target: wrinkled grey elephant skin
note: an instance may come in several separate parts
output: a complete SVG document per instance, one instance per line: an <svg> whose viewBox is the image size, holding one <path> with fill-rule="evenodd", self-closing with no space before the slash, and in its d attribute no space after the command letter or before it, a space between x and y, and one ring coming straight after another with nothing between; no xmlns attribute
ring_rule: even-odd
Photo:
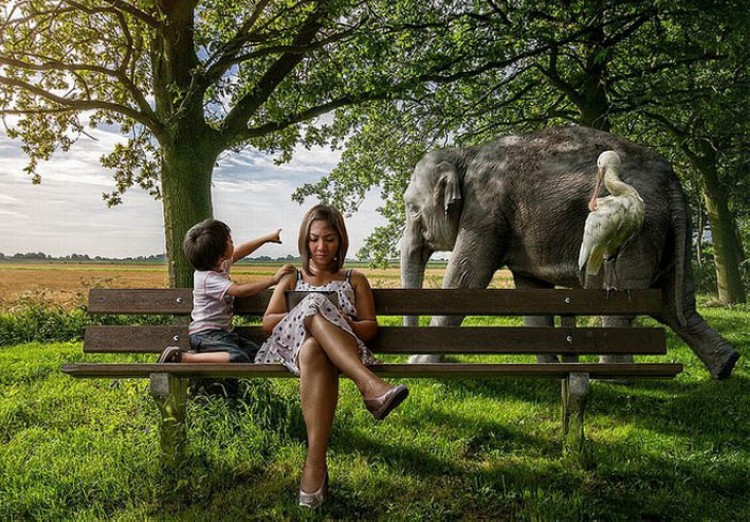
<svg viewBox="0 0 750 522"><path fill-rule="evenodd" d="M508 266L517 288L580 287L577 260L587 214L587 200L593 189L599 153L614 149L622 159L621 178L637 190L646 204L646 218L641 232L621 253L616 262L618 285L620 289L661 288L665 305L663 316L656 318L674 330L700 358L715 379L729 378L739 355L696 311L690 263L690 231L688 206L681 186L669 163L650 149L600 131L582 127L558 127L527 135L505 137L478 147L434 150L425 155L416 166L405 196L407 218L401 248L402 284L405 288L420 288L423 283L425 265L435 251L452 251L443 283L444 288L486 288L497 269ZM432 325L458 325L462 317L432 317ZM604 325L627 326L632 318L603 317ZM552 317L526 317L526 325L550 325ZM589 279L587 287L602 285L602 280ZM428 356L417 356L423 362L437 362ZM405 318L405 324L412 324L416 318Z"/></svg>

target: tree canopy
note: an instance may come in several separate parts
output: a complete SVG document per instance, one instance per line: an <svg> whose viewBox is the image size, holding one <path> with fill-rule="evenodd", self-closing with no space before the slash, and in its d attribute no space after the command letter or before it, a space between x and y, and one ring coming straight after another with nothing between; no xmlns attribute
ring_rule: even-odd
<svg viewBox="0 0 750 522"><path fill-rule="evenodd" d="M114 171L115 187L103 197L117 205L128 188L137 184L163 200L166 242L172 283L181 286L190 283L190 269L181 252L181 240L189 225L212 215L211 174L220 155L248 148L276 154L280 161L290 160L295 146L327 145L343 148L343 162L319 183L299 188L297 201L313 195L353 211L372 186L385 196L381 210L391 225L372 234L363 254L383 259L393 254L403 220L401 197L414 165L423 153L438 146L475 144L503 135L558 124L590 125L653 146L673 160L690 188L696 187L707 210L722 263L738 263L745 257L736 233L747 210L747 197L732 188L747 183L748 108L749 14L740 0L710 3L693 0L634 2L619 0L429 0L298 0L261 0L239 3L222 0L135 0L8 0L0 2L0 97L10 136L21 139L29 158L28 173L38 182L37 163L73 146L90 126L105 125L119 127L125 140L101 161ZM737 287L731 277L724 286ZM737 293L727 300L743 300Z"/></svg>
<svg viewBox="0 0 750 522"><path fill-rule="evenodd" d="M426 150L445 145L473 145L506 134L533 130L556 124L578 124L604 129L654 147L674 161L682 177L692 178L708 208L715 246L727 264L717 263L718 279L727 278L723 287L736 289L722 298L726 301L744 301L737 260L745 259L737 242L730 238L737 217L746 216L746 196L732 193L731 187L746 184L748 129L748 31L750 18L740 2L712 3L684 0L673 2L626 2L618 0L478 2L470 13L443 13L438 24L444 26L443 41L432 45L454 57L428 96L403 102L381 101L378 107L352 107L345 109L359 125L347 145L342 163L319 184L302 187L296 197L314 193L344 206L355 206L366 187L381 184L388 202L382 207L391 224L372 235L365 254L383 259L393 255L403 222L399 199L416 161ZM454 49L472 49L465 56Z"/></svg>
<svg viewBox="0 0 750 522"><path fill-rule="evenodd" d="M103 196L111 204L118 204L127 188L137 184L163 200L167 252L172 284L189 285L191 270L180 250L184 233L194 223L212 215L211 174L220 154L246 148L275 153L282 161L289 160L295 146L334 143L348 132L345 124L320 116L332 114L339 108L372 100L394 99L423 82L432 62L412 54L417 42L426 44L436 28L402 27L395 30L388 25L413 3L365 2L346 0L323 0L232 2L224 0L157 1L21 0L0 2L0 94L3 104L2 115L19 117L10 123L9 136L21 139L29 161L27 171L38 183L37 162L47 159L57 150L69 150L89 127L100 125L117 126L127 139L101 160L114 171L115 189Z"/></svg>

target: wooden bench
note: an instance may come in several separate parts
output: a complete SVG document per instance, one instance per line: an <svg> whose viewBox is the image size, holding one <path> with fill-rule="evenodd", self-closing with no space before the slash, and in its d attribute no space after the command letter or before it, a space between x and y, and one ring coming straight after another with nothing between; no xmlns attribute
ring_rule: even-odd
<svg viewBox="0 0 750 522"><path fill-rule="evenodd" d="M660 290L638 290L608 294L603 290L559 289L517 290L495 289L472 290L412 289L374 289L377 316L431 315L492 316L553 315L562 317L557 327L489 326L465 327L423 327L381 326L376 338L367 345L377 354L531 355L554 354L562 357L561 363L534 363L496 362L427 364L385 363L371 368L379 375L398 379L429 378L478 378L525 377L562 379L563 452L584 459L584 411L592 379L672 378L682 371L682 365L671 363L615 363L577 362L581 355L666 354L665 331L660 328L614 328L576 327L576 316L660 314L662 309ZM76 378L149 378L151 392L162 414L160 435L163 455L170 461L179 460L186 443L185 414L189 379L194 378L281 378L294 376L279 364L168 364L124 363L79 363L65 365L62 370ZM172 314L181 324L150 326L92 326L86 329L83 352L88 353L147 353L158 354L169 345L189 349L186 321L192 306L191 289L92 289L89 296L89 312L95 314ZM236 300L235 311L237 315L262 316L271 295L269 291L255 296ZM237 327L238 332L260 344L266 338L259 326Z"/></svg>

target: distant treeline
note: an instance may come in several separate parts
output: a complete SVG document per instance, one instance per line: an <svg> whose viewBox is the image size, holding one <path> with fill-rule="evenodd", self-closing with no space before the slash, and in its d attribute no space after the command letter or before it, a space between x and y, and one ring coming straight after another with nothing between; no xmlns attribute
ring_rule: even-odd
<svg viewBox="0 0 750 522"><path fill-rule="evenodd" d="M110 258L98 256L92 257L87 254L72 254L65 256L61 256L57 257L40 252L31 252L27 253L17 253L10 256L0 252L0 261L22 261L26 260L35 261L70 261L81 262L90 261L99 262L132 261L159 262L166 262L166 256L163 254L144 256L120 258Z"/></svg>
<svg viewBox="0 0 750 522"><path fill-rule="evenodd" d="M50 261L73 262L137 262L166 263L166 254L161 254L143 256L116 258L96 256L91 256L87 254L72 254L65 256L54 256L46 254L42 252L30 252L28 253L17 253L10 256L0 252L0 261ZM289 256L277 258L272 258L268 256L263 256L240 260L240 263L267 262L292 262L299 261L299 257Z"/></svg>
<svg viewBox="0 0 750 522"><path fill-rule="evenodd" d="M112 258L97 256L92 257L87 254L73 254L55 257L41 252L17 253L10 256L0 252L0 262L13 262L34 261L90 263L126 263L130 262L157 263L166 263L166 254L160 254L144 256L117 258ZM300 260L299 256L286 255L288 256L273 258L269 256L263 256L241 259L237 264L293 263L291 264L299 264ZM359 266L367 266L370 262L366 260L359 260L347 259L347 263ZM431 260L427 265L440 267L446 264L447 260ZM388 266L393 267L399 266L399 259L393 259L388 262Z"/></svg>

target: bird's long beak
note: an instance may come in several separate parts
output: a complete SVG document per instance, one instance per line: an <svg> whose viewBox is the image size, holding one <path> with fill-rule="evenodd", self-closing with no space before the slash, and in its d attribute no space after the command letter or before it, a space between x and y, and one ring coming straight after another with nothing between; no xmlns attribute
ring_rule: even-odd
<svg viewBox="0 0 750 522"><path fill-rule="evenodd" d="M594 212L597 208L597 202L603 181L605 169L599 167L598 169L595 187L591 198L588 203L588 207L591 212Z"/></svg>

